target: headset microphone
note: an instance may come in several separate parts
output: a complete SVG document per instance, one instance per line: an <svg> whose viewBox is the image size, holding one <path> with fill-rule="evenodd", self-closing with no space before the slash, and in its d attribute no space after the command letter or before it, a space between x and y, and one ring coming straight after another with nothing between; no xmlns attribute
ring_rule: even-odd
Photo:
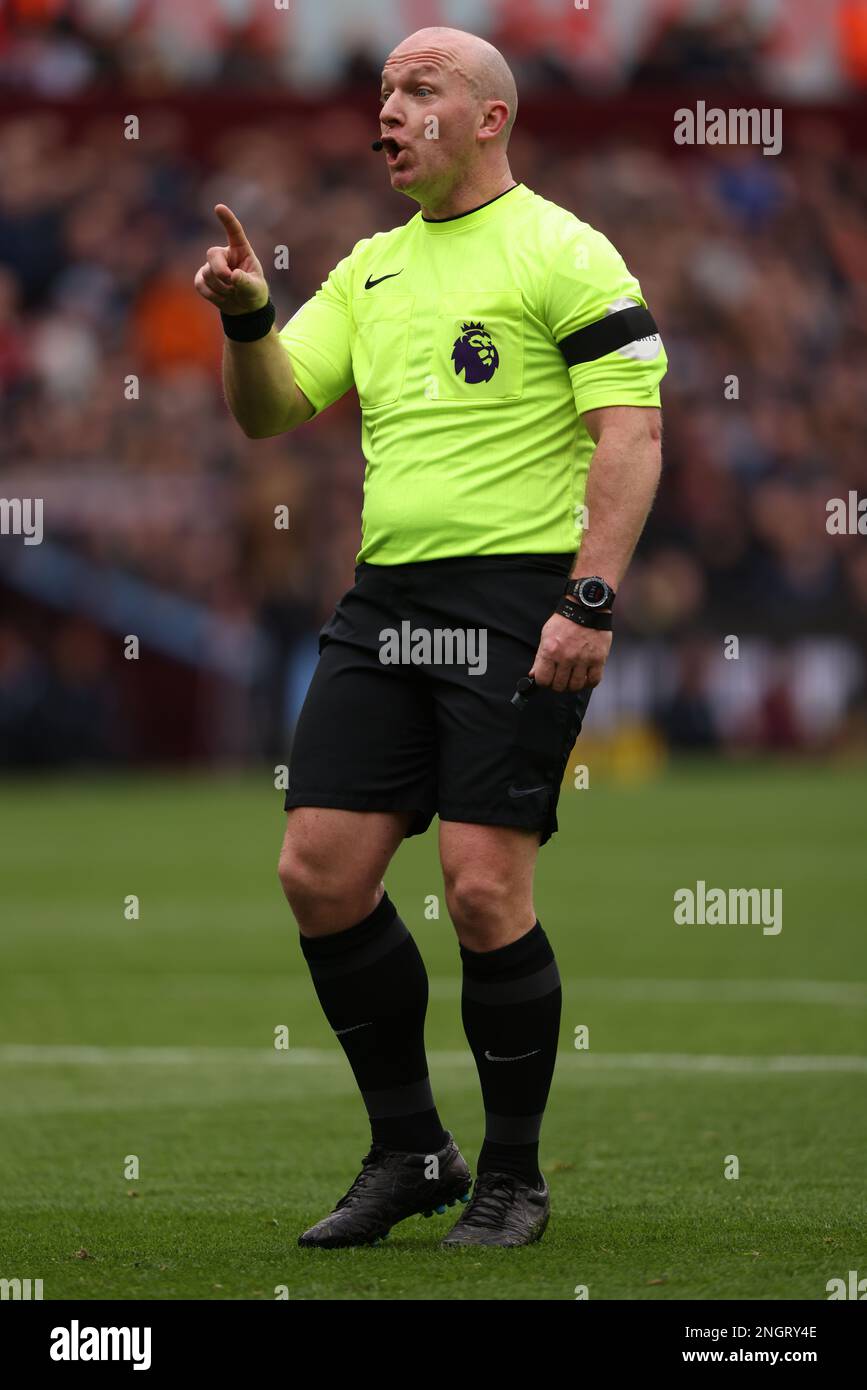
<svg viewBox="0 0 867 1390"><path fill-rule="evenodd" d="M371 147L374 152L380 152L384 147L384 142L381 140L377 140L372 143Z"/></svg>

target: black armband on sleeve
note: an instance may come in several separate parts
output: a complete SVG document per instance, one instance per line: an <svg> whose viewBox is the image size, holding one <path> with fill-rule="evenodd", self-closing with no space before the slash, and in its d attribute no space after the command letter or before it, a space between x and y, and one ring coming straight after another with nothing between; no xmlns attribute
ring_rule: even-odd
<svg viewBox="0 0 867 1390"><path fill-rule="evenodd" d="M558 342L558 347L563 354L568 367L585 362L593 361L633 342L638 339L658 335L658 329L653 317L646 308L637 305L610 314L569 334Z"/></svg>

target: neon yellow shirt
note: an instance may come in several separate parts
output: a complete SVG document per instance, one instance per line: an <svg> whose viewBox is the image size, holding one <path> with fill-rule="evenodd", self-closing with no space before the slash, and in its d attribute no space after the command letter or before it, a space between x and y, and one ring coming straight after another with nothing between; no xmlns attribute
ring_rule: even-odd
<svg viewBox="0 0 867 1390"><path fill-rule="evenodd" d="M580 542L583 500L593 443L580 414L597 407L619 405L658 406L667 359L636 280L607 238L521 183L481 208L445 221L425 221L420 212L404 225L360 241L278 334L291 359L297 384L319 414L355 384L362 410L362 447L366 462L361 548L356 559L386 565L465 555L567 552Z"/></svg>

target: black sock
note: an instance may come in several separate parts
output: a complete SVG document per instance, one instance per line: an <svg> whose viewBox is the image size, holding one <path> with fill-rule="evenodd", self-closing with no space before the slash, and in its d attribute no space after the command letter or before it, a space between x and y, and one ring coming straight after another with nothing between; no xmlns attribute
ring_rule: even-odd
<svg viewBox="0 0 867 1390"><path fill-rule="evenodd" d="M425 967L414 941L386 893L369 917L343 932L316 938L301 936L301 944L323 1011L346 1053L370 1117L373 1142L392 1149L426 1153L438 1152L447 1141L431 1093L424 1043L424 1024L428 998L428 983Z"/></svg>
<svg viewBox="0 0 867 1390"><path fill-rule="evenodd" d="M517 940L492 952L474 952L461 945L463 968L462 1019L478 1069L486 1115L485 1137L478 1164L478 1172L507 1172L533 1185L539 1185L538 1150L539 1135L556 1059L561 1009L560 979L551 946L538 920L530 931Z"/></svg>

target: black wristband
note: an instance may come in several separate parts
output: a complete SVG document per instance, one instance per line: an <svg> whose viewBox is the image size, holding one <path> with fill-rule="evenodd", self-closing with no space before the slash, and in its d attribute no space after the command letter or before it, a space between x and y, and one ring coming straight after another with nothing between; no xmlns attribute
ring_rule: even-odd
<svg viewBox="0 0 867 1390"><path fill-rule="evenodd" d="M613 621L611 613L595 612L582 607L563 597L558 603L555 611L579 625L596 630L613 631Z"/></svg>
<svg viewBox="0 0 867 1390"><path fill-rule="evenodd" d="M234 341L247 342L255 341L267 336L276 319L276 309L270 297L265 306L245 314L231 315L220 313L225 336Z"/></svg>

